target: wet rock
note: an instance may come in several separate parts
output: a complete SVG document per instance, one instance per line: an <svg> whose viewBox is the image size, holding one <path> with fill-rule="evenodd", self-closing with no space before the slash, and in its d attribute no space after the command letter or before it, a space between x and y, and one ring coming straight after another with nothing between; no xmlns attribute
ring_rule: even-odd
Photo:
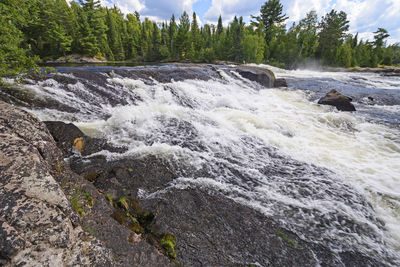
<svg viewBox="0 0 400 267"><path fill-rule="evenodd" d="M275 80L275 76L274 75L270 70L254 67L245 66L241 66L241 67L236 69L237 72L243 77L252 81L254 81L264 86L265 87L270 88L274 87Z"/></svg>
<svg viewBox="0 0 400 267"><path fill-rule="evenodd" d="M45 121L46 126L56 142L58 147L62 150L65 157L70 157L73 153L74 149L79 152L84 156L88 155L104 150L115 152L123 152L125 148L119 148L113 147L107 144L106 140L98 138L92 138L86 135L77 127L71 123L66 123L58 121Z"/></svg>
<svg viewBox="0 0 400 267"><path fill-rule="evenodd" d="M235 202L216 192L202 190L201 188L188 188L184 189L172 188L142 200L143 206L155 211L156 217L156 226L162 231L167 230L177 237L176 250L177 258L182 265L186 266L248 266L252 264L262 266L315 266L322 263L326 266L358 266L361 262L366 265L375 266L381 264L370 258L354 252L342 252L346 257L341 255L337 256L327 248L323 246L306 242L293 233L282 228L281 224L253 209Z"/></svg>
<svg viewBox="0 0 400 267"><path fill-rule="evenodd" d="M77 127L73 124L71 123L67 124L63 122L57 121L44 121L45 124L51 134L56 142L58 147L61 148L64 153L68 155L71 153L71 150L75 139L85 136L85 134Z"/></svg>
<svg viewBox="0 0 400 267"><path fill-rule="evenodd" d="M288 87L288 85L286 79L282 78L277 78L274 83L274 87Z"/></svg>
<svg viewBox="0 0 400 267"><path fill-rule="evenodd" d="M352 99L351 98L340 93L334 89L330 90L325 96L318 101L318 104L335 106L338 110L343 111L356 111L355 106L351 103Z"/></svg>

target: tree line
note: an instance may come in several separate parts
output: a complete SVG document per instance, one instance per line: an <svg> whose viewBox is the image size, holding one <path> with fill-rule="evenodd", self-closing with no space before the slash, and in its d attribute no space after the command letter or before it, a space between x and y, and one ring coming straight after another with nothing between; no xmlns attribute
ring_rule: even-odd
<svg viewBox="0 0 400 267"><path fill-rule="evenodd" d="M38 61L50 58L54 59L72 54L78 54L101 58L105 58L110 61L160 62L189 60L195 62L232 61L242 63L267 63L292 68L313 62L334 66L350 67L352 66L375 67L380 64L389 65L400 63L400 44L387 46L385 42L389 35L385 29L379 27L374 34L374 40L368 41L358 40L358 34L348 34L349 24L346 13L333 10L319 20L315 11L309 12L305 18L287 29L285 23L288 18L283 14L282 5L279 0L269 0L261 7L259 16L252 16L252 21L246 25L242 17L236 18L225 28L220 15L217 25L207 24L200 26L195 13L190 17L185 11L177 20L173 14L171 19L162 23L157 23L146 18L141 19L139 12L124 15L117 7L109 8L101 6L99 0L87 0L73 1L68 4L65 0L1 0L0 8L0 76L19 72L34 65Z"/></svg>

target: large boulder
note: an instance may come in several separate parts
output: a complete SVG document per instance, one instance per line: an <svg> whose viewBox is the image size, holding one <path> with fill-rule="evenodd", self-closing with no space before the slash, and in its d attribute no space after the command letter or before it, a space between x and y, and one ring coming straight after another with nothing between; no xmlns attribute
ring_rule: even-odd
<svg viewBox="0 0 400 267"><path fill-rule="evenodd" d="M0 242L0 266L111 266L113 261L111 251L96 239L87 235L78 224L78 219L60 185L55 179L52 171L58 165L61 154L54 141L43 124L35 116L0 101Z"/></svg>
<svg viewBox="0 0 400 267"><path fill-rule="evenodd" d="M356 110L353 104L351 103L352 99L349 97L342 94L334 89L330 90L325 96L318 101L318 104L335 106L338 110L343 111L356 111Z"/></svg>
<svg viewBox="0 0 400 267"><path fill-rule="evenodd" d="M80 152L84 156L86 156L98 152L102 150L107 150L113 152L121 152L125 149L121 147L113 147L108 144L105 139L97 138L92 138L83 133L78 127L71 123L66 123L59 121L44 121L45 125L56 142L57 146L61 149L65 157L71 156L75 151Z"/></svg>
<svg viewBox="0 0 400 267"><path fill-rule="evenodd" d="M237 71L242 77L252 81L254 81L264 86L265 87L270 88L274 87L275 81L275 77L273 73L269 70L268 69L253 67L247 66L243 66L241 67L236 69L236 73Z"/></svg>

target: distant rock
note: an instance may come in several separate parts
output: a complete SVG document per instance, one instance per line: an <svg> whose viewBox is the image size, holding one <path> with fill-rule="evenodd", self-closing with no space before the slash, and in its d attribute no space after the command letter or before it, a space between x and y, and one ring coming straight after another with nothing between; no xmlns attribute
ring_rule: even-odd
<svg viewBox="0 0 400 267"><path fill-rule="evenodd" d="M356 111L355 106L351 103L352 99L351 98L340 93L334 89L330 90L325 96L318 101L318 104L335 106L338 110L343 111Z"/></svg>
<svg viewBox="0 0 400 267"><path fill-rule="evenodd" d="M274 83L274 87L288 87L288 85L286 79L282 78L277 78Z"/></svg>
<svg viewBox="0 0 400 267"><path fill-rule="evenodd" d="M45 62L43 63L102 63L107 62L106 58L102 57L91 57L83 55L75 54L71 54L73 55L64 56L57 59L50 59L52 58L45 59Z"/></svg>
<svg viewBox="0 0 400 267"><path fill-rule="evenodd" d="M270 88L274 87L275 81L275 77L272 71L262 68L246 66L239 66L241 67L236 69L236 70L242 77L252 81L254 81L268 88Z"/></svg>

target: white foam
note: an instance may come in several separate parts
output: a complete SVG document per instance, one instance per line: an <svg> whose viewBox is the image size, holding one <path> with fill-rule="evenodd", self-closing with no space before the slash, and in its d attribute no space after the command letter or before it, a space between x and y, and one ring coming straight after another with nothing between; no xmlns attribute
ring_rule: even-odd
<svg viewBox="0 0 400 267"><path fill-rule="evenodd" d="M190 186L198 186L222 192L236 201L252 207L268 215L286 218L282 221L301 236L303 230L311 229L318 216L325 216L331 220L333 225L319 230L328 240L313 240L329 243L339 250L341 245L364 246L367 252L376 251L386 254L384 242L388 242L393 249L400 251L400 131L396 129L366 121L364 117L355 113L339 112L330 107L318 105L309 101L305 92L276 89L257 90L247 79L237 79L221 71L222 80L188 80L164 84L156 83L149 85L140 80L118 77L107 79L111 85L119 86L127 97L139 97L135 104L123 106L101 106L101 113L111 115L106 121L96 117L78 125L87 132L107 137L114 144L128 146L128 152L119 154L102 151L109 159L155 155L175 166L181 177L172 183L171 187L184 188ZM296 167L269 156L271 145L279 150L279 154L332 170L335 174L320 175L312 165L304 165L305 171L299 172ZM351 79L350 74L336 73L319 73L308 71L286 71L273 68L277 76L303 76L316 77L321 74L334 79ZM340 215L371 230L371 234L359 235L355 232L346 232L339 219ZM363 194L373 206L379 217L385 221L389 233L381 229L376 221L371 221L374 212L357 197L357 192ZM51 80L44 84L39 84L39 91L50 94L56 92L60 86ZM63 92L62 97L84 108L88 110L87 103L76 101L76 97ZM266 167L279 169L278 173L267 176L261 172ZM341 197L341 190L349 190L348 196L350 200ZM155 197L163 192L157 192L143 197ZM375 79L373 75L368 77L372 87ZM377 107L395 112L397 108ZM310 194L303 194L300 190L310 190ZM294 206L299 210L290 216ZM328 182L333 179L335 183L326 184L325 177ZM347 189L350 183L354 189ZM300 180L292 183L290 179ZM302 188L296 188L298 182ZM203 177L206 172L210 177ZM81 91L85 88L75 88Z"/></svg>

